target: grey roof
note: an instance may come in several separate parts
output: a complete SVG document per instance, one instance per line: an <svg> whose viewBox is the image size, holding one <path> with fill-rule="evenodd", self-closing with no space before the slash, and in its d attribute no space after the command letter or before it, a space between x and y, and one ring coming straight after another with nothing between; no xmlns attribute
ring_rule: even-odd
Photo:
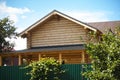
<svg viewBox="0 0 120 80"><path fill-rule="evenodd" d="M116 27L118 27L119 26L120 28L120 21L107 21L105 22L97 22L87 23L90 25L94 27L103 33L104 33L109 29L110 29L114 32Z"/></svg>
<svg viewBox="0 0 120 80"><path fill-rule="evenodd" d="M105 33L105 29L106 30L110 29L114 31L115 27L120 25L120 21L111 21L103 22L99 22L85 23L76 19L69 16L56 10L54 10L47 15L42 18L35 23L30 26L18 35L21 35L19 36L25 37L25 34L27 34L27 32L31 30L37 26L38 25L44 22L48 19L55 15L55 14L68 19L73 21L79 23L80 25L87 26L87 28L95 31L97 30L103 32L101 33Z"/></svg>
<svg viewBox="0 0 120 80"><path fill-rule="evenodd" d="M54 46L50 46L38 47L34 47L30 49L21 50L15 51L13 51L19 53L30 52L36 52L49 51L57 51L70 50L84 50L85 49L85 45L83 44L77 44L73 45L68 45Z"/></svg>

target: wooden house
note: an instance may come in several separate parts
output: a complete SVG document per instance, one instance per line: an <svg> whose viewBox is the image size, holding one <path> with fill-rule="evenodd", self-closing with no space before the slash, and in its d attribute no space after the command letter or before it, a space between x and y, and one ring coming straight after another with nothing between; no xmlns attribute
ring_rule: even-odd
<svg viewBox="0 0 120 80"><path fill-rule="evenodd" d="M85 53L85 45L89 40L89 36L88 36L90 31L97 33L98 37L95 39L94 39L95 41L99 40L101 34L105 32L106 29L110 29L114 30L115 26L116 26L120 25L120 21L101 22L89 23L85 23L75 19L58 11L55 10L53 11L41 19L36 22L19 34L23 38L27 38L27 49L23 50L6 53L1 53L0 56L0 65L5 65L3 64L12 65L20 65L26 63L28 63L32 61L36 61L42 59L40 58L49 57L53 57L58 60L61 64L63 62L67 64L75 64L86 63L90 63L89 55ZM21 43L20 43L21 45L23 44Z"/></svg>

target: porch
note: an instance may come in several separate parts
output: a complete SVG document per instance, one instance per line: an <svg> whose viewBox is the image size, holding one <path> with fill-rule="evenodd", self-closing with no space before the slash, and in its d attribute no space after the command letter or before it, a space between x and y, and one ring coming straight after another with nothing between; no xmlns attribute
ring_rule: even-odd
<svg viewBox="0 0 120 80"><path fill-rule="evenodd" d="M21 65L28 64L33 61L37 61L41 59L42 58L48 57L52 57L59 61L60 63L65 64L76 64L85 63L89 63L91 62L89 58L88 54L86 54L85 50L83 46L84 45L74 45L70 46L57 46L47 47L35 48L29 49L18 51L6 53L1 53L0 56L0 66L6 66Z"/></svg>

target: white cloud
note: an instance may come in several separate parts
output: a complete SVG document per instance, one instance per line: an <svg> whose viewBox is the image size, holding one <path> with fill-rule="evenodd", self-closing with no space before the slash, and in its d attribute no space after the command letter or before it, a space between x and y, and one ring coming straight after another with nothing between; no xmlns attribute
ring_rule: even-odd
<svg viewBox="0 0 120 80"><path fill-rule="evenodd" d="M12 42L16 44L15 45L14 49L17 50L22 50L27 48L27 43L26 38L17 37L19 38L15 39L12 39ZM20 33L21 32L26 28L20 27L19 27L16 31Z"/></svg>
<svg viewBox="0 0 120 80"><path fill-rule="evenodd" d="M27 45L26 40L27 39L20 38L20 37L16 39L14 39L15 45L15 50L19 50L26 49L26 43Z"/></svg>
<svg viewBox="0 0 120 80"><path fill-rule="evenodd" d="M6 17L4 16L9 16L11 20L12 20L16 23L18 21L18 17L23 16L23 14L28 13L26 12L30 12L30 9L26 8L21 8L11 7L6 5L6 2L1 2L0 5L0 16ZM24 17L25 17L25 16L24 15Z"/></svg>
<svg viewBox="0 0 120 80"><path fill-rule="evenodd" d="M13 39L6 38L7 42L8 40L9 42L14 44L15 45L14 49L17 50L27 49L26 48L26 43L27 45L26 41L27 40L19 37L16 38L18 39L11 38Z"/></svg>
<svg viewBox="0 0 120 80"><path fill-rule="evenodd" d="M21 32L26 29L24 27L20 27L16 29L16 32L20 33Z"/></svg>
<svg viewBox="0 0 120 80"><path fill-rule="evenodd" d="M24 14L28 12L31 12L30 9L26 8L21 8L11 7L6 5L6 2L0 2L0 18L2 18L8 16L10 16L8 17L16 23L20 20L18 19L21 18L23 19L27 17L24 15ZM15 50L27 49L26 48L26 39L20 38L20 37L16 39L10 39L12 40L6 39L8 40L12 43L15 43ZM20 29L20 27L16 30L19 32L20 32L24 29L21 27Z"/></svg>
<svg viewBox="0 0 120 80"><path fill-rule="evenodd" d="M23 16L20 17L23 19L25 19L27 17L23 15Z"/></svg>
<svg viewBox="0 0 120 80"><path fill-rule="evenodd" d="M66 14L72 17L74 17L74 18L84 22L95 22L106 21L110 20L108 18L108 14L110 13L102 11L98 12L96 12L90 11L92 12L88 11L69 11L67 12L65 11Z"/></svg>

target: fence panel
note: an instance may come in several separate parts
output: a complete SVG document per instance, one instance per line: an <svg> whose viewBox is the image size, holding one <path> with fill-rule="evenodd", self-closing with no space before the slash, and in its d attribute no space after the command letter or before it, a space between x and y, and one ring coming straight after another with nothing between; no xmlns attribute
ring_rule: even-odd
<svg viewBox="0 0 120 80"><path fill-rule="evenodd" d="M0 80L29 80L30 78L30 76L25 74L29 71L31 70L29 69L23 69L23 66L1 66L0 69ZM86 80L82 75L81 71L82 72L83 71L82 64L64 64L63 66L62 64L62 69L65 69L67 71L62 75L61 76L61 80Z"/></svg>
<svg viewBox="0 0 120 80"><path fill-rule="evenodd" d="M30 76L26 75L26 73L30 70L26 69L22 69L24 68L21 66L1 66L0 69L0 80L29 80Z"/></svg>
<svg viewBox="0 0 120 80"><path fill-rule="evenodd" d="M67 71L65 73L62 77L63 80L69 79L67 80L83 80L79 78L83 78L81 76L81 65L77 65L73 64L75 65L71 64L67 64L65 65L64 65L61 67Z"/></svg>

